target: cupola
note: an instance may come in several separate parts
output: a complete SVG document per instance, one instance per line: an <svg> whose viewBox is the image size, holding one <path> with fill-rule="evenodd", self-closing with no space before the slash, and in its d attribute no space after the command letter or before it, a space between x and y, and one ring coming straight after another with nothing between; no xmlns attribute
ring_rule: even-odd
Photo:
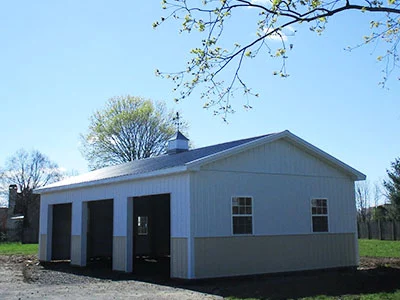
<svg viewBox="0 0 400 300"><path fill-rule="evenodd" d="M168 148L167 153L169 154L173 154L188 151L189 147L189 139L187 138L178 130L171 140L168 141Z"/></svg>

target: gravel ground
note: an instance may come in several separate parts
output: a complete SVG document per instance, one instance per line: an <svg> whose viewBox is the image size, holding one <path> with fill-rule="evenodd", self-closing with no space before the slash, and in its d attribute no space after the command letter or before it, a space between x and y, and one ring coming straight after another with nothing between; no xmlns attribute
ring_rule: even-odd
<svg viewBox="0 0 400 300"><path fill-rule="evenodd" d="M72 268L66 264L59 264L44 266L40 265L35 256L0 256L0 299L128 299L221 299L222 297L184 289L176 287L132 280L123 278L125 275L109 271L108 278L99 278L98 275L104 277L103 270L91 272L80 268ZM122 279L118 280L120 276Z"/></svg>
<svg viewBox="0 0 400 300"><path fill-rule="evenodd" d="M230 296L241 298L270 299L281 299L327 295L338 296L346 294L361 294L373 292L392 292L400 289L400 259L386 258L362 258L359 269L355 271L330 271L308 272L274 275L265 275L237 278L206 280L190 282L175 281L164 277L150 276L135 277L135 275L115 272L99 268L82 268L72 267L67 263L55 263L40 265L35 256L0 256L0 299L131 299L220 299Z"/></svg>

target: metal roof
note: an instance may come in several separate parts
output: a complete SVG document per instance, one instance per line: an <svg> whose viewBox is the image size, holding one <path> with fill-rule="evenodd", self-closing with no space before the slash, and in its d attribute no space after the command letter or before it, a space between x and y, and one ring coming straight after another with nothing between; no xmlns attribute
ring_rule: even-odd
<svg viewBox="0 0 400 300"><path fill-rule="evenodd" d="M54 188L80 184L85 183L94 182L106 179L117 178L127 176L144 174L176 167L184 166L188 163L213 155L217 153L231 149L236 147L274 134L264 135L240 140L223 143L206 147L190 150L174 154L167 154L155 157L137 160L130 162L103 168L80 175L68 178L58 182L53 183L37 189L34 191L39 193L43 190L46 190Z"/></svg>
<svg viewBox="0 0 400 300"><path fill-rule="evenodd" d="M163 175L171 174L193 170L204 164L229 156L264 143L272 142L279 139L283 138L287 140L329 164L341 170L350 175L353 180L365 180L366 176L360 172L293 134L290 131L286 130L282 132L269 134L205 147L172 154L167 154L155 157L137 160L131 162L99 169L91 172L66 179L34 190L35 193L44 193L59 190L116 182Z"/></svg>
<svg viewBox="0 0 400 300"><path fill-rule="evenodd" d="M178 130L172 137L170 140L184 140L188 141L189 139L185 136Z"/></svg>

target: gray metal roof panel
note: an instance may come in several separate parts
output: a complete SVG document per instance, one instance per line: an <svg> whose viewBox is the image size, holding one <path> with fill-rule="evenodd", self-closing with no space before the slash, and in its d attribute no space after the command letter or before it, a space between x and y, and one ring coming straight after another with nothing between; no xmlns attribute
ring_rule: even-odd
<svg viewBox="0 0 400 300"><path fill-rule="evenodd" d="M178 139L183 140L188 140L186 141L190 140L185 136L178 130L170 140L176 140Z"/></svg>
<svg viewBox="0 0 400 300"><path fill-rule="evenodd" d="M174 154L167 154L155 157L137 160L130 162L103 168L80 175L68 178L64 180L47 185L42 188L51 188L71 185L80 183L91 182L100 180L132 175L138 175L170 168L182 166L189 162L209 156L253 141L264 137L271 134L266 135L228 142L187 151Z"/></svg>

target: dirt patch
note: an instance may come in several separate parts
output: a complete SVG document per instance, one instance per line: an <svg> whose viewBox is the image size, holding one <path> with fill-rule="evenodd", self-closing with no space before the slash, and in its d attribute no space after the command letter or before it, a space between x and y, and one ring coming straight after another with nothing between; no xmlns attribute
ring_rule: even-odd
<svg viewBox="0 0 400 300"><path fill-rule="evenodd" d="M360 263L359 270L364 270L380 268L385 267L389 268L400 269L400 258L388 258L368 257L361 257L360 259Z"/></svg>
<svg viewBox="0 0 400 300"><path fill-rule="evenodd" d="M209 299L220 299L228 296L243 298L268 299L281 299L305 297L320 295L340 296L347 294L362 294L374 292L392 292L400 289L400 259L388 258L361 258L360 266L357 270L325 271L319 271L245 277L191 281L185 282L172 280L163 276L156 276L138 275L114 272L100 266L93 266L89 268L72 267L67 262L40 264L35 256L0 256L0 293L3 299L15 299L38 298L52 299L61 298L98 299Z"/></svg>

